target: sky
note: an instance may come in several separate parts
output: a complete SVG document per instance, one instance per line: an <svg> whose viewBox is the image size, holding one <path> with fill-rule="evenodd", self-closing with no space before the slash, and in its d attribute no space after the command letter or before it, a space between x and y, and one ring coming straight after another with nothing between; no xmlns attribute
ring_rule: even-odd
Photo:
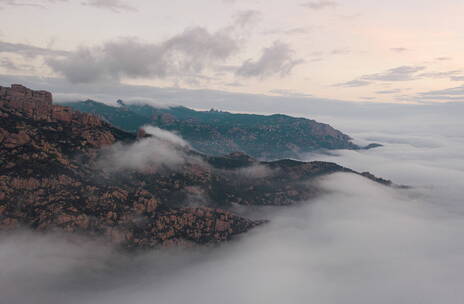
<svg viewBox="0 0 464 304"><path fill-rule="evenodd" d="M0 85L9 85L5 81L29 82L36 87L46 82L45 88L58 93L92 95L97 87L111 88L114 96L117 87L140 87L263 95L311 100L332 100L366 102L403 103L464 102L464 32L464 2L460 0L398 0L384 1L352 0L270 0L266 1L222 0L173 1L118 0L0 0Z"/></svg>

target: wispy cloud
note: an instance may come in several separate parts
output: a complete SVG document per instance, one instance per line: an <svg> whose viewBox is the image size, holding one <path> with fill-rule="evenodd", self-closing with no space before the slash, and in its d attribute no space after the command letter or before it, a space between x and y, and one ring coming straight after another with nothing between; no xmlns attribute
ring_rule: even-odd
<svg viewBox="0 0 464 304"><path fill-rule="evenodd" d="M107 9L114 12L119 13L125 11L137 11L137 9L126 2L121 0L88 0L81 3L86 6L90 6L102 9Z"/></svg>
<svg viewBox="0 0 464 304"><path fill-rule="evenodd" d="M352 80L345 82L336 84L333 86L340 87L360 87L367 86L371 84L369 81L361 80Z"/></svg>
<svg viewBox="0 0 464 304"><path fill-rule="evenodd" d="M286 97L305 98L312 97L312 95L310 94L302 93L294 90L282 89L276 89L269 91L269 93L277 95Z"/></svg>
<svg viewBox="0 0 464 304"><path fill-rule="evenodd" d="M301 4L303 7L315 10L320 10L328 8L334 8L338 6L339 5L337 2L329 0L319 0L317 1L311 1L304 3Z"/></svg>
<svg viewBox="0 0 464 304"><path fill-rule="evenodd" d="M101 9L106 9L118 13L125 11L136 11L137 9L129 4L123 0L87 0L80 3L85 6L95 7ZM47 4L52 4L60 2L71 2L67 0L26 0L28 1L20 0L0 0L0 9L2 6L8 6L13 7L15 6L32 7L44 9L47 8Z"/></svg>
<svg viewBox="0 0 464 304"><path fill-rule="evenodd" d="M402 47L397 47L389 49L394 52L401 53L408 51L409 51L409 49Z"/></svg>
<svg viewBox="0 0 464 304"><path fill-rule="evenodd" d="M402 92L402 90L400 89L393 89L389 90L385 90L377 91L374 93L379 94L385 94L383 95L390 94L397 94Z"/></svg>
<svg viewBox="0 0 464 304"><path fill-rule="evenodd" d="M0 41L0 53L10 53L18 55L18 54L26 57L47 56L65 56L69 54L67 51L48 49L50 48L44 48L26 44L18 43L12 43Z"/></svg>
<svg viewBox="0 0 464 304"><path fill-rule="evenodd" d="M464 101L464 84L463 86L455 87L439 90L435 90L423 92L419 93L419 97L424 99L442 101Z"/></svg>
<svg viewBox="0 0 464 304"><path fill-rule="evenodd" d="M364 80L375 81L408 81L417 79L419 77L417 73L421 71L425 70L426 66L402 66L390 69L384 72L380 73L365 75L360 78Z"/></svg>

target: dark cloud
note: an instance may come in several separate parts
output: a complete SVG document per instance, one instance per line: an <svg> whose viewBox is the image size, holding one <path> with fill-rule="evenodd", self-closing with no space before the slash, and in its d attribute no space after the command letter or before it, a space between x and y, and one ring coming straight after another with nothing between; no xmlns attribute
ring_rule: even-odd
<svg viewBox="0 0 464 304"><path fill-rule="evenodd" d="M329 8L334 8L338 6L339 5L337 2L328 0L319 0L317 1L311 1L304 3L301 4L303 7L315 10L319 10Z"/></svg>
<svg viewBox="0 0 464 304"><path fill-rule="evenodd" d="M244 77L252 77L265 78L277 75L278 76L282 77L290 74L294 67L305 62L301 59L295 58L295 53L288 44L277 41L271 46L263 49L261 57L256 60L248 59L247 61L243 62L236 72L236 75Z"/></svg>

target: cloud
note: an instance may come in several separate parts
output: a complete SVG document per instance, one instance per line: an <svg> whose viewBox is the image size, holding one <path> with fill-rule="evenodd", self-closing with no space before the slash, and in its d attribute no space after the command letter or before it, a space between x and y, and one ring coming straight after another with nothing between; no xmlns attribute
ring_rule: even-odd
<svg viewBox="0 0 464 304"><path fill-rule="evenodd" d="M217 63L222 62L229 58L239 50L238 41L233 37L231 31L226 29L211 33L203 28L197 27L186 30L182 33L160 43L156 44L142 42L134 38L126 38L104 43L101 47L83 47L61 58L48 58L47 63L54 71L64 76L73 83L88 83L98 81L118 81L122 78L144 78L153 77L163 79L174 77L195 77L206 69L213 67Z"/></svg>
<svg viewBox="0 0 464 304"><path fill-rule="evenodd" d="M345 49L335 49L330 52L331 55L345 55L350 53L352 51Z"/></svg>
<svg viewBox="0 0 464 304"><path fill-rule="evenodd" d="M120 0L88 0L84 2L82 2L82 5L89 6L91 6L102 9L107 9L117 13L119 13L123 11L137 11L137 9L131 6L125 2Z"/></svg>
<svg viewBox="0 0 464 304"><path fill-rule="evenodd" d="M342 87L358 87L367 86L371 84L369 81L361 80L354 80L350 81L336 84L333 86Z"/></svg>
<svg viewBox="0 0 464 304"><path fill-rule="evenodd" d="M137 9L131 6L122 0L88 0L81 2L81 5L95 7L101 9L107 9L117 13L124 11L136 11ZM15 6L20 7L31 7L35 8L46 9L48 4L52 4L60 2L70 2L67 0L26 0L28 1L20 0L0 0L0 5L3 5L13 7ZM2 7L0 6L0 10Z"/></svg>
<svg viewBox="0 0 464 304"><path fill-rule="evenodd" d="M179 136L171 132L155 127L149 125L147 126L143 126L142 129L148 134L158 139L183 148L189 147L189 144L183 139Z"/></svg>
<svg viewBox="0 0 464 304"><path fill-rule="evenodd" d="M12 71L19 72L17 71L26 72L34 72L36 71L34 67L34 66L26 64L20 64L16 63L12 60L6 57L4 58L0 58L0 67L1 67L8 71Z"/></svg>
<svg viewBox="0 0 464 304"><path fill-rule="evenodd" d="M53 1L37 1L31 0L31 1L11 0L0 0L0 9L1 9L6 6L15 7L26 7L45 8L45 7L42 2L55 2Z"/></svg>
<svg viewBox="0 0 464 304"><path fill-rule="evenodd" d="M261 14L259 11L253 10L244 10L246 11L241 11L237 13L235 17L234 24L241 27L246 27L255 23L258 22L259 18Z"/></svg>
<svg viewBox="0 0 464 304"><path fill-rule="evenodd" d="M53 50L51 49L38 47L26 44L18 43L12 43L0 41L0 53L8 53L20 55L26 57L49 56L65 56L69 54L68 52L59 50Z"/></svg>
<svg viewBox="0 0 464 304"><path fill-rule="evenodd" d="M435 79L442 78L448 78L452 81L459 81L464 80L464 72L460 70L456 70L441 72L426 72L420 73L427 68L424 66L402 66L393 68L381 73L379 73L364 75L356 79L346 82L335 84L335 86L342 87L357 87L366 86L374 82L394 82L409 81L427 78ZM398 89L395 90L379 91L378 94L382 94L399 93Z"/></svg>
<svg viewBox="0 0 464 304"><path fill-rule="evenodd" d="M452 76L451 75L450 80L455 81L464 81L464 75L460 75L462 76Z"/></svg>
<svg viewBox="0 0 464 304"><path fill-rule="evenodd" d="M464 80L464 71L460 70L451 70L453 71L437 72L429 72L420 74L419 77L436 79L443 78L449 78L449 80L454 81L459 81Z"/></svg>
<svg viewBox="0 0 464 304"><path fill-rule="evenodd" d="M456 87L439 90L434 90L430 91L422 92L418 94L418 98L421 99L431 100L438 101L464 101L464 85L462 86Z"/></svg>
<svg viewBox="0 0 464 304"><path fill-rule="evenodd" d="M292 27L294 28L283 29L279 29L275 28L270 30L266 30L262 32L262 34L267 35L283 35L281 34L288 35L304 35L308 34L311 30L310 28L302 27Z"/></svg>
<svg viewBox="0 0 464 304"><path fill-rule="evenodd" d="M402 47L397 47L395 48L391 48L390 50L395 52L402 53L408 51L409 51L409 49Z"/></svg>
<svg viewBox="0 0 464 304"><path fill-rule="evenodd" d="M256 60L249 59L242 63L236 72L236 75L244 77L252 77L265 78L277 75L281 77L288 75L298 65L304 62L302 59L295 58L295 53L288 44L277 41L271 46L263 49L261 57Z"/></svg>
<svg viewBox="0 0 464 304"><path fill-rule="evenodd" d="M275 90L270 90L269 93L274 94L281 96L290 97L305 98L313 96L310 94L303 93L292 90L282 89L273 89Z"/></svg>
<svg viewBox="0 0 464 304"><path fill-rule="evenodd" d="M17 70L20 68L14 62L7 58L1 58L0 61L0 67L2 67L8 70Z"/></svg>
<svg viewBox="0 0 464 304"><path fill-rule="evenodd" d="M311 1L301 4L303 7L315 10L320 10L328 8L334 8L338 6L339 5L337 2L328 0L320 0L316 1Z"/></svg>
<svg viewBox="0 0 464 304"><path fill-rule="evenodd" d="M460 87L455 87L442 90L436 90L420 93L423 95L454 95L459 96L464 95L464 86L458 86Z"/></svg>
<svg viewBox="0 0 464 304"><path fill-rule="evenodd" d="M116 172L124 170L130 170L147 171L157 170L161 168L176 168L184 163L188 157L185 153L185 149L189 145L181 138L173 133L150 126L142 127L151 137L144 138L135 143L127 145L117 143L106 150L98 163L98 166L110 172Z"/></svg>
<svg viewBox="0 0 464 304"><path fill-rule="evenodd" d="M365 80L376 81L408 81L417 79L418 77L417 73L424 70L426 68L423 66L402 66L390 69L382 73L373 74L367 75L362 76L361 79Z"/></svg>
<svg viewBox="0 0 464 304"><path fill-rule="evenodd" d="M377 94L397 94L402 92L402 90L400 89L392 89L390 90L384 90L374 92Z"/></svg>
<svg viewBox="0 0 464 304"><path fill-rule="evenodd" d="M268 178L275 174L275 171L274 171L270 168L264 165L263 165L258 164L247 167L238 169L233 172L239 176L239 178L257 179L264 178Z"/></svg>
<svg viewBox="0 0 464 304"><path fill-rule="evenodd" d="M307 34L311 31L307 28L303 27L293 27L295 28L291 28L284 31L284 33L289 35L300 34Z"/></svg>

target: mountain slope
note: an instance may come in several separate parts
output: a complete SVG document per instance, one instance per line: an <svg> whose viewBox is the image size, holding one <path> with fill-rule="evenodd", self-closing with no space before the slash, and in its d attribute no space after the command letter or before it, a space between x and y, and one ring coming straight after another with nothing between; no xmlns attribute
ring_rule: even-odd
<svg viewBox="0 0 464 304"><path fill-rule="evenodd" d="M248 219L230 212L235 204L250 205L285 205L312 198L320 193L318 186L312 181L319 176L336 172L358 173L332 163L317 162L307 163L288 160L273 162L260 162L239 152L223 157L209 157L194 151L180 140L167 133L149 134L136 138L133 134L122 131L93 115L78 112L66 107L53 105L51 94L43 91L33 91L19 85L14 85L10 88L0 87L0 230L16 229L23 227L40 231L64 231L94 236L127 248L140 248L181 244L201 244L225 241L264 222ZM365 176L377 182L387 184L391 182L376 178L366 173Z"/></svg>
<svg viewBox="0 0 464 304"><path fill-rule="evenodd" d="M318 150L343 149L360 149L362 148L352 143L350 137L326 124L303 118L297 118L278 114L269 116L249 114L235 114L213 110L209 111L196 111L183 107L157 108L146 105L125 105L122 101L118 101L120 107L113 107L93 101L86 101L66 104L79 111L97 114L109 122L127 131L134 132L143 125L148 124L177 133L188 141L198 151L211 155L222 155L238 151L260 159L299 158L299 154Z"/></svg>

